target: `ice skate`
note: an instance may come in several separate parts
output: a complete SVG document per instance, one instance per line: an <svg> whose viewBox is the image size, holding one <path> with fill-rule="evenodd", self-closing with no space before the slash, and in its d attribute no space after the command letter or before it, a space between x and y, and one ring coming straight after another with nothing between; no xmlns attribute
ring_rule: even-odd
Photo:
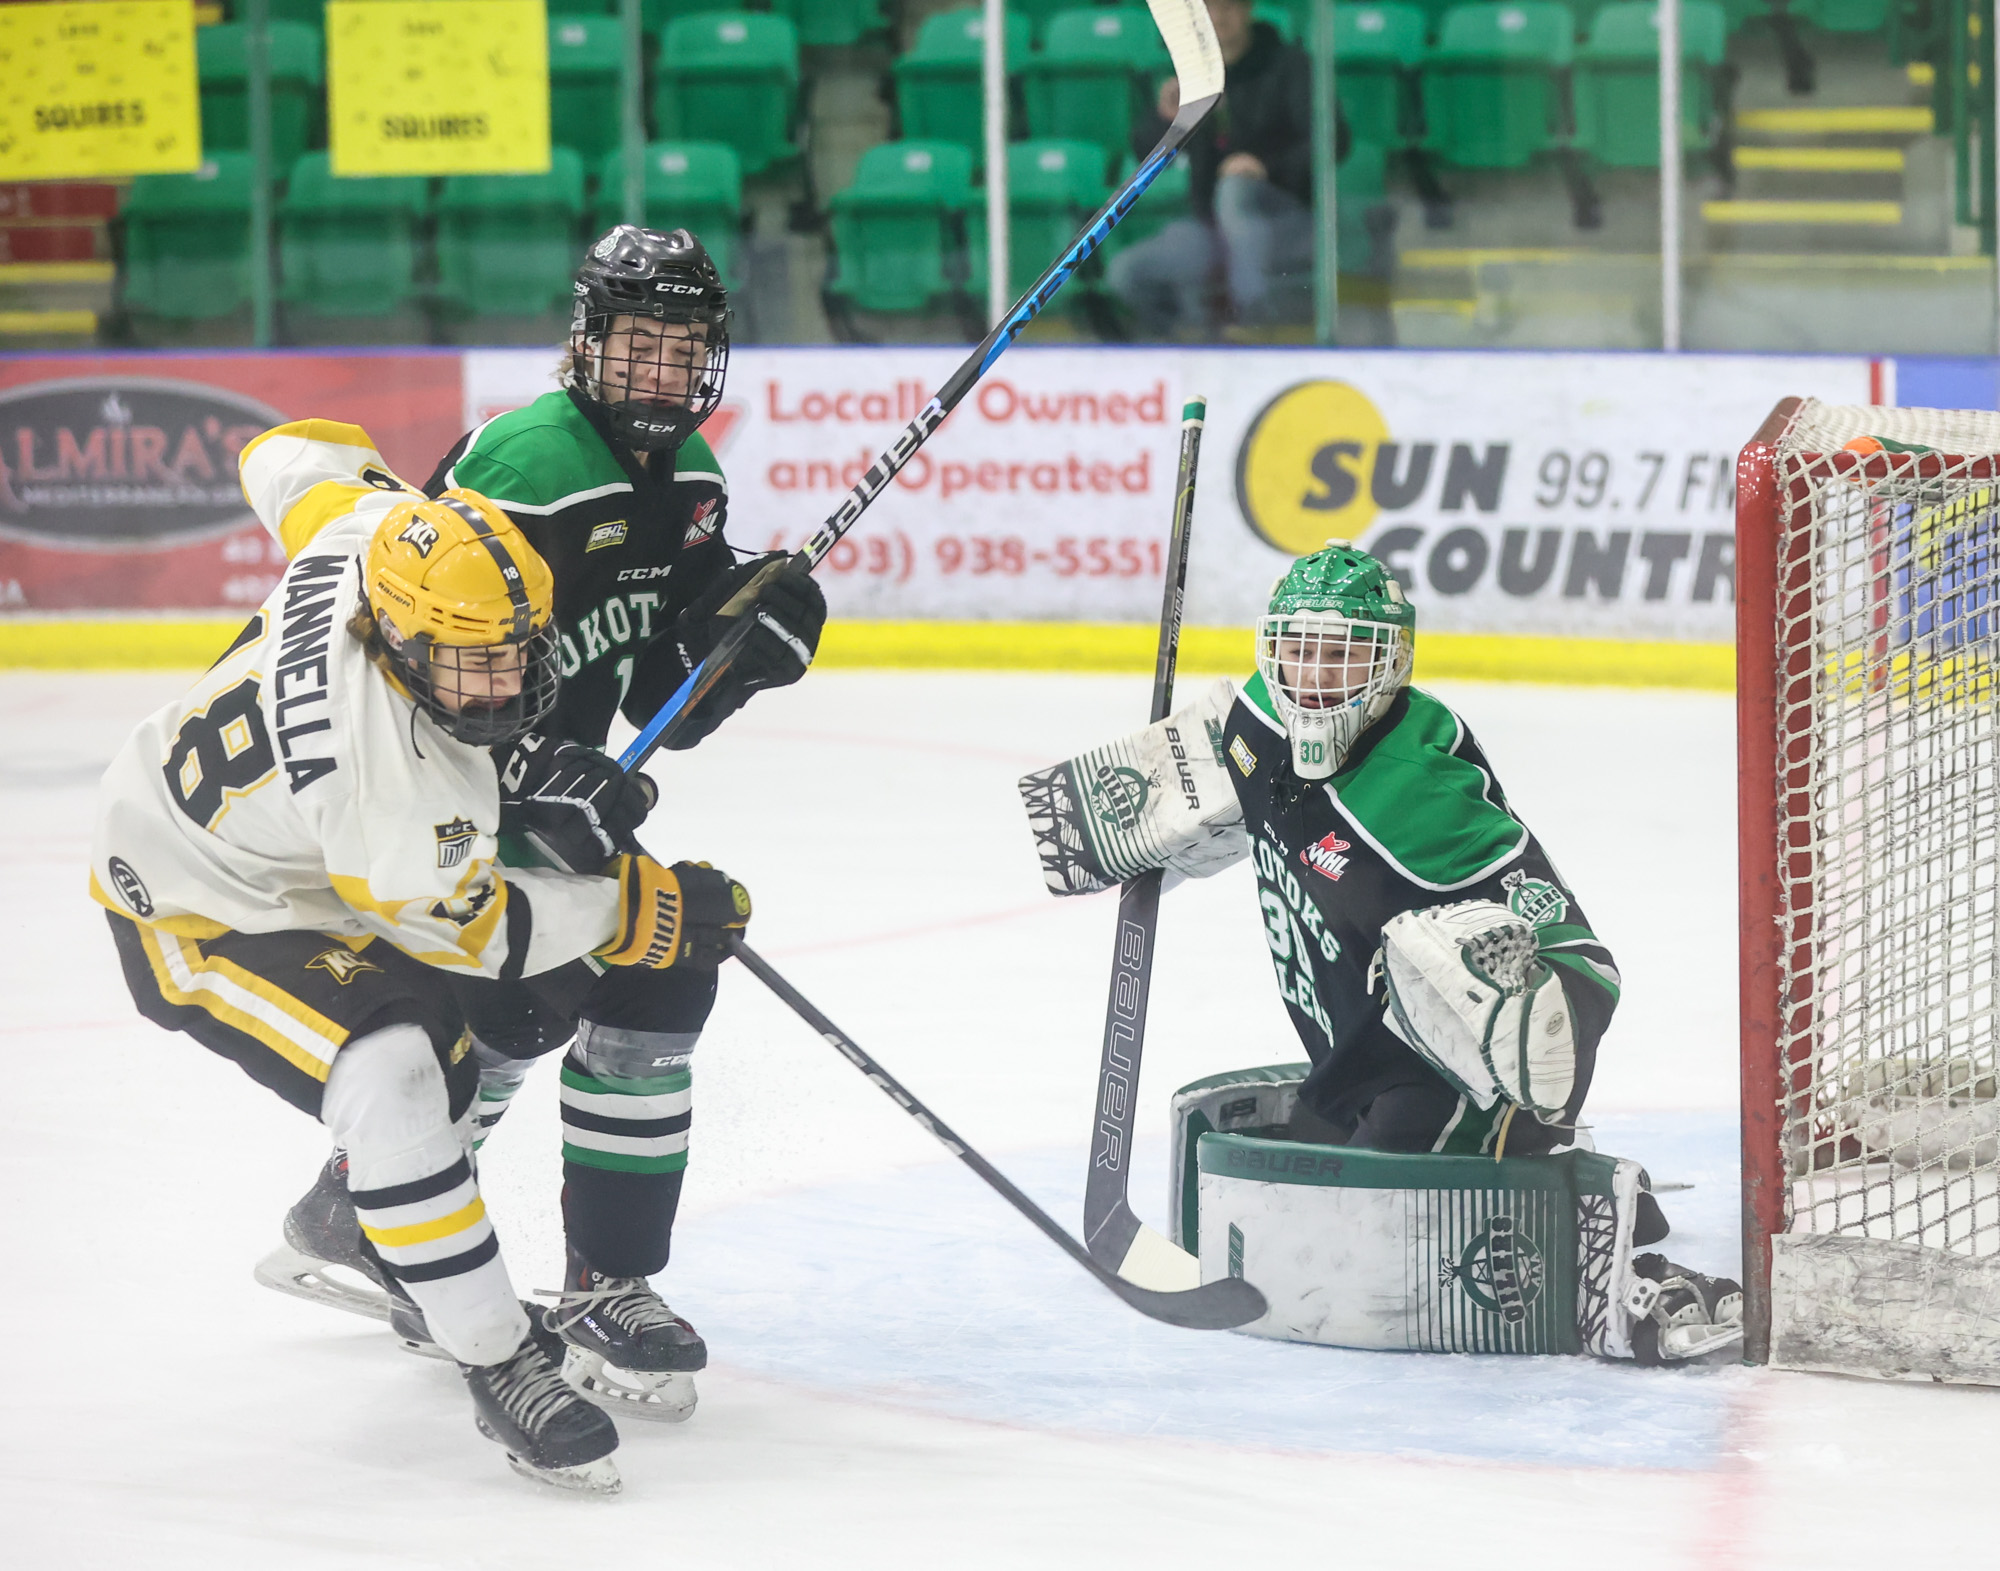
<svg viewBox="0 0 2000 1571"><path fill-rule="evenodd" d="M1669 1261L1662 1255L1651 1253L1633 1256L1634 1279L1625 1296L1626 1307L1636 1316L1630 1335L1635 1362L1652 1366L1689 1361L1742 1344L1743 1291L1733 1279L1709 1277Z"/></svg>
<svg viewBox="0 0 2000 1571"><path fill-rule="evenodd" d="M438 1345L432 1336L422 1309L398 1289L391 1293L388 1319L392 1331L403 1350L414 1355L444 1361L452 1361L451 1355ZM568 1347L562 1338L545 1325L542 1306L524 1300L520 1303L528 1319L531 1338L552 1363L561 1365Z"/></svg>
<svg viewBox="0 0 2000 1571"><path fill-rule="evenodd" d="M460 1366L473 1399L479 1431L506 1447L508 1463L518 1474L549 1486L580 1493L606 1495L617 1493L623 1485L611 1456L619 1441L611 1418L581 1399L565 1381L552 1360L531 1334L510 1358L494 1366Z"/></svg>
<svg viewBox="0 0 2000 1571"><path fill-rule="evenodd" d="M682 1422L692 1415L698 1400L691 1374L705 1367L707 1347L690 1323L674 1314L644 1278L610 1278L596 1272L572 1249L565 1288L545 1315L546 1325L567 1344L563 1373L577 1390L607 1410L625 1416L663 1422Z"/></svg>
<svg viewBox="0 0 2000 1571"><path fill-rule="evenodd" d="M364 1255L360 1230L347 1189L345 1153L335 1151L316 1177L313 1187L289 1210L283 1225L284 1243L260 1260L254 1269L255 1280L277 1291L379 1320L392 1320L392 1297L384 1286L377 1267Z"/></svg>

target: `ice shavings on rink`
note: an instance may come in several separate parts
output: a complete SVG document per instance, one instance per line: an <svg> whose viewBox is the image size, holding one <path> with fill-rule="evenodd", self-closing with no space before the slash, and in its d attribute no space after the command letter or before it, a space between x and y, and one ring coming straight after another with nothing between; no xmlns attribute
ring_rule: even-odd
<svg viewBox="0 0 2000 1571"><path fill-rule="evenodd" d="M947 1161L726 1208L689 1220L676 1240L676 1276L690 1285L675 1301L702 1326L715 1359L762 1375L860 1394L937 1413L1055 1429L1200 1440L1307 1452L1372 1453L1623 1468L1704 1467L1720 1447L1735 1369L1641 1370L1578 1358L1449 1357L1341 1350L1165 1327L1122 1309L958 1164ZM1599 1119L1599 1146L1646 1162L1656 1181L1696 1185L1661 1197L1676 1231L1665 1247L1676 1260L1729 1276L1736 1274L1735 1127L1727 1114L1657 1114ZM1044 1148L1005 1155L999 1165L1059 1220L1073 1227L1080 1213L1086 1151ZM1138 1199L1163 1193L1160 1152L1142 1152L1133 1190Z"/></svg>

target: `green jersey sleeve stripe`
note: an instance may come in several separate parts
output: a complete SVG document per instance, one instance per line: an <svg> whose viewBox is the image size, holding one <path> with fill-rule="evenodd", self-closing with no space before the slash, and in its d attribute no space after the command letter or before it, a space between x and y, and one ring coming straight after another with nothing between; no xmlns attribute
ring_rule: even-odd
<svg viewBox="0 0 2000 1571"><path fill-rule="evenodd" d="M586 501L621 493L630 493L633 488L629 481L621 481L570 493L545 504L529 504L498 496L493 499L502 502L509 512L540 516L552 515L564 509Z"/></svg>
<svg viewBox="0 0 2000 1571"><path fill-rule="evenodd" d="M677 469L673 477L676 482L706 481L715 483L726 494L728 490L726 479L718 469Z"/></svg>
<svg viewBox="0 0 2000 1571"><path fill-rule="evenodd" d="M1548 953L1544 957L1549 963L1562 966L1587 980L1607 993L1615 1001L1621 997L1621 979L1618 974L1581 956L1561 953Z"/></svg>
<svg viewBox="0 0 2000 1571"><path fill-rule="evenodd" d="M1247 707L1272 729L1283 735L1284 729L1261 673L1255 673L1241 686L1240 691Z"/></svg>
<svg viewBox="0 0 2000 1571"><path fill-rule="evenodd" d="M1341 799L1334 787L1329 783L1323 788L1357 833L1401 876L1417 886L1439 893L1454 892L1490 878L1496 871L1519 856L1526 847L1529 836L1525 827L1521 827L1518 837L1489 862L1461 878L1445 882L1426 879L1406 866L1389 848L1372 833L1358 813Z"/></svg>

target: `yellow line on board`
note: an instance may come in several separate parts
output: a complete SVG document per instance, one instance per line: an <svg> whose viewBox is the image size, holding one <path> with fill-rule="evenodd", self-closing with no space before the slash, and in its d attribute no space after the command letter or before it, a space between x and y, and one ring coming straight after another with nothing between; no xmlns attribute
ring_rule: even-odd
<svg viewBox="0 0 2000 1571"><path fill-rule="evenodd" d="M96 311L79 309L75 310L0 310L0 335L17 336L50 334L89 335L97 331L98 319Z"/></svg>
<svg viewBox="0 0 2000 1571"><path fill-rule="evenodd" d="M1888 201L1718 200L1701 203L1702 219L1714 224L1807 224L1894 226L1902 223L1902 204Z"/></svg>
<svg viewBox="0 0 2000 1571"><path fill-rule="evenodd" d="M1934 115L1928 106L1853 106L1820 108L1776 108L1738 111L1734 121L1738 130L1776 134L1901 134L1928 135L1934 131Z"/></svg>
<svg viewBox="0 0 2000 1571"><path fill-rule="evenodd" d="M828 668L1007 670L1145 673L1154 669L1157 630L1143 624L834 621L827 624L816 664ZM1728 645L1435 633L1417 639L1417 679L1457 679L1731 690L1734 685L1734 649ZM237 620L0 618L0 667L54 669L202 668L213 662L243 625ZM1248 628L1185 627L1182 634L1179 668L1189 674L1247 676L1254 664L1253 638Z"/></svg>
<svg viewBox="0 0 2000 1571"><path fill-rule="evenodd" d="M1905 154L1901 148L1843 147L1743 147L1735 148L1733 156L1738 168L1792 171L1857 172L1899 172L1905 168Z"/></svg>

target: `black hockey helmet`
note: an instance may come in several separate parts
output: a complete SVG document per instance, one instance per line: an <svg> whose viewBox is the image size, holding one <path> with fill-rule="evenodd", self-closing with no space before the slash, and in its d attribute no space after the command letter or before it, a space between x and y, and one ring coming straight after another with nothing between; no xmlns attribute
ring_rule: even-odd
<svg viewBox="0 0 2000 1571"><path fill-rule="evenodd" d="M564 384L603 410L619 437L638 452L676 449L715 411L721 400L729 352L727 292L715 264L699 241L686 228L665 232L620 223L595 241L575 276L569 362ZM616 325L619 317L635 318L621 335Z"/></svg>

